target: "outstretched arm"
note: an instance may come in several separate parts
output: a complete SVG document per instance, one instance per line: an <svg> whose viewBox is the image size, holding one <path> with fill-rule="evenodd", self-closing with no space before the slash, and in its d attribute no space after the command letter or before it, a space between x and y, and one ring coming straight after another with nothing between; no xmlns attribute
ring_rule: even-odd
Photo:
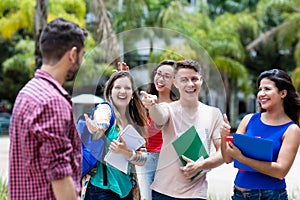
<svg viewBox="0 0 300 200"><path fill-rule="evenodd" d="M165 103L158 104L157 101L157 97L158 96L149 94L143 91L141 91L141 93L143 96L142 100L143 104L149 111L149 113L156 126L158 126L158 128L166 123L168 119L168 113L169 113Z"/></svg>
<svg viewBox="0 0 300 200"><path fill-rule="evenodd" d="M112 115L109 105L105 104L99 104L96 109L92 120L85 113L84 115L86 122L87 127L89 131L92 135L92 139L95 140L101 138L104 134L106 130L110 127L110 119Z"/></svg>

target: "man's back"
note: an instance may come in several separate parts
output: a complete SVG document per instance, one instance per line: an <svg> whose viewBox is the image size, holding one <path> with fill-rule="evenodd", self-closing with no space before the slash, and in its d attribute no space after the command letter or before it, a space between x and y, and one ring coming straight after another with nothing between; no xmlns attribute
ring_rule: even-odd
<svg viewBox="0 0 300 200"><path fill-rule="evenodd" d="M10 171L9 176L9 195L10 199L55 199L51 186L51 180L58 179L70 175L72 176L77 192L80 193L80 185L75 183L80 183L81 171L81 151L80 138L76 130L73 119L72 109L67 92L63 89L61 85L45 72L38 70L33 78L20 92L16 100L11 121L10 132L10 152L9 167Z"/></svg>

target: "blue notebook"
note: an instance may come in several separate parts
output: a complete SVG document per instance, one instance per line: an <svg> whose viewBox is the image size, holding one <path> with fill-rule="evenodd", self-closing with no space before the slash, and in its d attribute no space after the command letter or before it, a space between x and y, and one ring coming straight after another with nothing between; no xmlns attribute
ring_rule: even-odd
<svg viewBox="0 0 300 200"><path fill-rule="evenodd" d="M243 154L244 155L250 158L257 159L255 160L267 161L271 162L273 158L273 141L269 139L250 136L249 136L242 134L233 133L233 143L240 149ZM257 172L257 171L247 165L244 164L234 159L234 167L245 170L253 172Z"/></svg>

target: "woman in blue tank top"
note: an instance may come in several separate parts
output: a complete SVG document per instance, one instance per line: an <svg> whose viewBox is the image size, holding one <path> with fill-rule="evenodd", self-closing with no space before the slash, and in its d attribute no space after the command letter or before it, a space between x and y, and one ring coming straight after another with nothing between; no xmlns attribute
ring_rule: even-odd
<svg viewBox="0 0 300 200"><path fill-rule="evenodd" d="M226 116L224 116L224 126L220 129L222 143L221 147L223 157L226 163L230 163L234 159L254 169L256 171L248 171L239 169L234 182L234 193L232 197L233 200L240 200L244 199L255 200L265 199L288 200L287 196L285 177L289 171L293 163L297 153L300 142L299 114L300 106L300 98L293 85L290 77L283 70L273 69L261 73L257 81L258 90L257 97L259 103L260 109L258 113L246 115L240 123L236 132L240 134L245 134L250 136L271 139L273 142L273 158L272 162L261 161L247 157L230 141L226 142L226 137L230 132L230 125Z"/></svg>

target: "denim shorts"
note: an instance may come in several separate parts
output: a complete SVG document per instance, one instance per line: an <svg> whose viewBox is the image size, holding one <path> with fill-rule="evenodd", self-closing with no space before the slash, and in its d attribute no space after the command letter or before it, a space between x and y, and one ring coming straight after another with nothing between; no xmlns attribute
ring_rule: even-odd
<svg viewBox="0 0 300 200"><path fill-rule="evenodd" d="M270 190L250 189L244 190L242 191L236 188L234 188L234 193L232 197L232 200L288 200L288 197L287 192L285 188L281 189Z"/></svg>

